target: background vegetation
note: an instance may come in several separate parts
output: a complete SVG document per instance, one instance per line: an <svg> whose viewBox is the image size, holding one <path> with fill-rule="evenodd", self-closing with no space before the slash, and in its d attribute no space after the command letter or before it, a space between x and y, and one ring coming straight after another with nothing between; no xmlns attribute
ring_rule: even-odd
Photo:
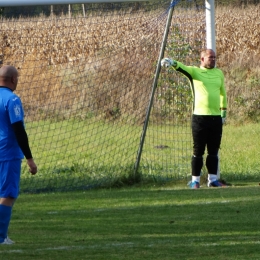
<svg viewBox="0 0 260 260"><path fill-rule="evenodd" d="M113 30L108 25L97 27L97 24L104 25L104 22L93 23L89 22L88 26L90 31L92 26L96 37L88 37L83 40L86 20L79 18L73 21L73 30L67 19L57 20L45 18L37 23L37 29L32 29L35 23L21 19L20 30L11 26L7 19L8 27L3 20L0 39L0 58L2 63L16 60L17 66L22 67L27 76L20 79L26 83L36 81L41 90L41 94L36 100L38 104L28 104L27 108L34 107L44 102L45 98L52 99L51 94L55 89L60 92L59 95L65 95L70 84L61 90L59 86L68 80L57 74L59 70L65 70L64 66L57 69L57 66L68 62L75 63L86 54L90 62L94 61L96 54L103 51L104 43L99 40L106 31L106 35L113 38L105 40L113 44L109 47L112 54L118 48L132 50L121 58L126 61L131 58L132 62L140 63L131 52L142 48L143 43L139 46L132 34L130 40L125 40L126 46L122 46L119 34L115 39ZM225 74L229 105L228 110L228 123L258 122L260 114L260 93L259 89L260 59L260 44L259 19L260 5L253 5L249 2L230 2L228 6L221 2L217 2L216 13L216 41L218 59L217 66L223 70ZM120 85L120 70L125 71L128 67L122 67L108 78L100 78L98 83L96 78L94 84L101 86L97 100L88 92L90 100L85 101L89 103L94 101L94 110L99 109L102 102L109 101L109 106L103 105L104 116L119 118L129 111L142 116L139 120L143 120L142 103L145 99L142 95L147 96L150 84L148 81L142 83L145 91L140 95L136 82L140 82L143 72L139 75L132 75L133 91L128 94L128 99L120 99L120 92L110 92L103 88L104 81L112 83L116 80ZM182 22L183 17L178 15L178 8L174 13L171 35L169 37L177 38L185 43L174 43L183 49L188 48L185 57L180 57L181 61L198 65L198 46L204 41L205 35L200 26L196 27L193 20L203 20L204 12L186 16L186 23ZM143 39L149 37L144 30L139 30L145 22L145 17L140 18L131 25L127 22L122 22L121 28L131 26L135 34L135 39ZM95 64L89 67L86 63L76 65L81 71L74 71L73 66L65 74L85 76L84 71L92 71ZM147 61L145 71L153 70L148 56L159 48L151 43L146 42ZM58 30L67 35L66 46L58 42L59 39L50 40L46 33L57 34ZM174 102L173 95L168 88L160 94L155 102L164 99L165 103ZM70 93L66 107L74 107L73 100L79 100ZM44 83L46 77L56 78L52 83L53 91ZM33 60L40 60L42 66L38 69L31 65ZM25 104L28 96L36 96L33 92L29 95L21 94ZM43 69L44 65L49 66L55 66L55 71ZM75 5L73 10L77 13L81 6ZM129 99L133 100L132 109L129 110ZM103 66L99 69L110 71L110 67ZM190 103L190 96L187 95L186 105ZM35 11L34 16L39 12L31 7L25 7ZM99 97L106 95L110 98L105 100ZM128 108L124 111L119 111L124 107ZM186 31L190 31L188 35L184 35ZM108 24L110 18L106 17ZM176 28L176 23L181 25ZM59 111L65 109L60 107ZM177 111L172 109L171 113ZM63 12L63 7L59 10ZM3 18L6 16L4 11Z"/></svg>
<svg viewBox="0 0 260 260"><path fill-rule="evenodd" d="M30 6L10 7L0 7L0 15L6 18L14 17L19 18L21 13L25 16L36 16L47 15L47 16L51 15L51 10L53 15L67 15L70 11L74 15L84 14L84 10L86 7L86 13L88 13L88 10L93 8L96 4L59 4L57 5ZM260 3L260 0L216 0L214 4L218 7L228 6L229 7L239 7L243 8L250 5L256 5ZM103 3L102 6L108 9L115 10L118 3ZM136 8L142 8L148 5L147 3L143 4L144 3L140 2L136 4ZM179 3L179 5L188 5L184 1ZM196 5L196 0L195 3Z"/></svg>

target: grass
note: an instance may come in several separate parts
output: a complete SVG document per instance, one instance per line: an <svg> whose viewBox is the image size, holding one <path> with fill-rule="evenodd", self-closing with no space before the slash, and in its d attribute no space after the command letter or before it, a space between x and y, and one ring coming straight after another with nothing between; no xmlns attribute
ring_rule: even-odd
<svg viewBox="0 0 260 260"><path fill-rule="evenodd" d="M105 187L122 186L125 181L129 184L127 177L133 170L133 166L135 162L142 128L139 126L98 122L90 119L82 121L74 120L70 121L50 122L49 121L28 123L27 127L34 156L39 168L37 176L30 176L27 171L27 167L25 161L21 185L22 191L39 192L83 189L87 189L99 186ZM143 153L141 158L140 171L147 181L171 179L181 179L190 180L190 158L192 151L190 129L177 128L171 125L163 126L150 125L148 130ZM248 124L237 126L228 124L224 126L223 137L220 154L222 176L229 181L240 180L254 181L258 179L260 139L258 137L260 130L260 124ZM153 148L159 144L166 144L170 147L166 149L159 149ZM156 135L156 139L152 138Z"/></svg>
<svg viewBox="0 0 260 260"><path fill-rule="evenodd" d="M199 190L190 190L181 183L169 183L165 186L142 186L124 189L106 189L77 192L37 194L21 194L13 210L13 216L10 227L9 234L16 244L9 246L0 246L0 257L10 260L16 259L85 259L110 260L123 259L127 260L162 259L166 260L183 259L227 260L232 259L260 259L259 246L259 231L258 227L260 206L259 197L259 188L256 183L237 182L232 188L209 188L203 187Z"/></svg>
<svg viewBox="0 0 260 260"><path fill-rule="evenodd" d="M260 128L260 124L244 124L238 126L230 125L224 126L223 134L223 138L221 148L221 167L223 174L227 176L232 179L257 179L259 175L259 169L260 165L259 160L260 153L258 148L260 144L259 136Z"/></svg>

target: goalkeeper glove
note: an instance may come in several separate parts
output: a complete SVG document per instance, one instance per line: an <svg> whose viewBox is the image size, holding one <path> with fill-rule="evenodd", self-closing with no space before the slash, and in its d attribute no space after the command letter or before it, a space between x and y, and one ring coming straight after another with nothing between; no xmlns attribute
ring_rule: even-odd
<svg viewBox="0 0 260 260"><path fill-rule="evenodd" d="M168 67L172 66L175 67L177 66L177 62L176 61L169 58L165 58L161 60L161 66Z"/></svg>
<svg viewBox="0 0 260 260"><path fill-rule="evenodd" d="M222 121L223 125L225 123L227 110L225 109L221 109L221 113Z"/></svg>

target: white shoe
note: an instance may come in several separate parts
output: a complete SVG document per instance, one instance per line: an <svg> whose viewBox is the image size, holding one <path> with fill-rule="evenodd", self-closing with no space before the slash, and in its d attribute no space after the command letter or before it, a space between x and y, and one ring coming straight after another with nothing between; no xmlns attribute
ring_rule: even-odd
<svg viewBox="0 0 260 260"><path fill-rule="evenodd" d="M10 242L8 243L14 244L16 242L12 241L7 235L7 238L6 239Z"/></svg>
<svg viewBox="0 0 260 260"><path fill-rule="evenodd" d="M5 237L5 240L1 243L0 244L11 245L9 244L14 244L15 242L10 239L8 236L6 239Z"/></svg>

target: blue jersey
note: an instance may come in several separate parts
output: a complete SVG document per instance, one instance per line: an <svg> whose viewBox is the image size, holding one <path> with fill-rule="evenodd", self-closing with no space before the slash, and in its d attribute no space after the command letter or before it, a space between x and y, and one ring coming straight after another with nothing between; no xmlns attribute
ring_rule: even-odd
<svg viewBox="0 0 260 260"><path fill-rule="evenodd" d="M15 94L8 88L4 87L0 87L0 161L6 161L18 159L23 159L24 156L19 146L13 129L11 124L24 120L24 113L21 101L19 97Z"/></svg>

